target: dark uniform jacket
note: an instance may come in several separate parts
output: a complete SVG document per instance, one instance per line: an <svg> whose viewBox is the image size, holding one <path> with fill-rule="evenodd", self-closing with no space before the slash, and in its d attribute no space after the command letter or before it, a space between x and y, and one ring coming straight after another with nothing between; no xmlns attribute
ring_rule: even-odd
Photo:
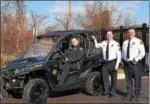
<svg viewBox="0 0 150 104"><path fill-rule="evenodd" d="M70 63L75 63L81 60L84 56L84 52L83 48L78 45L79 46L74 47L70 47L65 53L66 57L68 58Z"/></svg>

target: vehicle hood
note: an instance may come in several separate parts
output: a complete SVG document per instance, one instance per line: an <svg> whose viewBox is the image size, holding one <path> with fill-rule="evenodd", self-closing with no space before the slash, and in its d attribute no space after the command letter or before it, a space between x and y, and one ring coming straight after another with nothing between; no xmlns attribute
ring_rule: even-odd
<svg viewBox="0 0 150 104"><path fill-rule="evenodd" d="M24 58L20 58L12 61L8 63L6 67L5 68L5 69L12 70L16 68L20 68L24 67L28 66L27 67L31 66L31 67L36 64L40 64L44 63L44 62L46 58L45 57L41 57L39 56L37 57Z"/></svg>

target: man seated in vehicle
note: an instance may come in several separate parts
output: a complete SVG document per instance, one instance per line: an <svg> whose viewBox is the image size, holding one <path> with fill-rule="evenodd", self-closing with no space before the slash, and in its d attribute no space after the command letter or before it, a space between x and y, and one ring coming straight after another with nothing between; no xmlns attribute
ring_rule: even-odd
<svg viewBox="0 0 150 104"><path fill-rule="evenodd" d="M58 79L60 84L64 83L64 82L66 78L69 73L70 70L78 70L79 68L78 61L79 63L80 59L81 61L84 55L84 51L83 48L79 45L79 41L76 36L72 36L71 39L71 45L65 52L65 57L66 57L63 64L60 65L60 70L62 70L62 71L61 75L59 72L58 77Z"/></svg>

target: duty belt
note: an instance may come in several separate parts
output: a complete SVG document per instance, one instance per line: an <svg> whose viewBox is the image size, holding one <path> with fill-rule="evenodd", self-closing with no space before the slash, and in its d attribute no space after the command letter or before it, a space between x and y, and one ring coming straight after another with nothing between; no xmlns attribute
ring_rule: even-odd
<svg viewBox="0 0 150 104"><path fill-rule="evenodd" d="M105 64L106 63L112 62L117 60L115 59L111 60L104 60Z"/></svg>

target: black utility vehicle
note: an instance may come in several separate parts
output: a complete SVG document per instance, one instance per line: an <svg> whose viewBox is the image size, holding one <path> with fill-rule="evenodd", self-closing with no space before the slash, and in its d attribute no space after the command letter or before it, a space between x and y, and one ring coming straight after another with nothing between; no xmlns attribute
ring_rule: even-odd
<svg viewBox="0 0 150 104"><path fill-rule="evenodd" d="M9 92L8 93L8 94L13 96L20 95L24 99L25 103L37 104L42 104L46 103L48 96L55 92L65 91L73 89L84 89L89 95L96 96L100 94L102 90L101 84L102 84L100 72L102 57L102 56L98 51L100 50L95 49L91 37L91 33L90 31L80 30L71 30L67 31L59 31L49 32L45 34L39 35L37 36L28 48L21 56L21 57L11 62L9 62L7 66L1 69L1 77L0 81L1 85L1 91ZM71 71L70 72L65 81L63 84L59 84L57 78L58 73L61 73L61 70L59 70L59 66L65 58L64 52L69 48L70 44L70 40L72 35L75 35L79 37L80 41L80 45L83 47L85 56L80 60L78 62L80 66L78 69Z"/></svg>

